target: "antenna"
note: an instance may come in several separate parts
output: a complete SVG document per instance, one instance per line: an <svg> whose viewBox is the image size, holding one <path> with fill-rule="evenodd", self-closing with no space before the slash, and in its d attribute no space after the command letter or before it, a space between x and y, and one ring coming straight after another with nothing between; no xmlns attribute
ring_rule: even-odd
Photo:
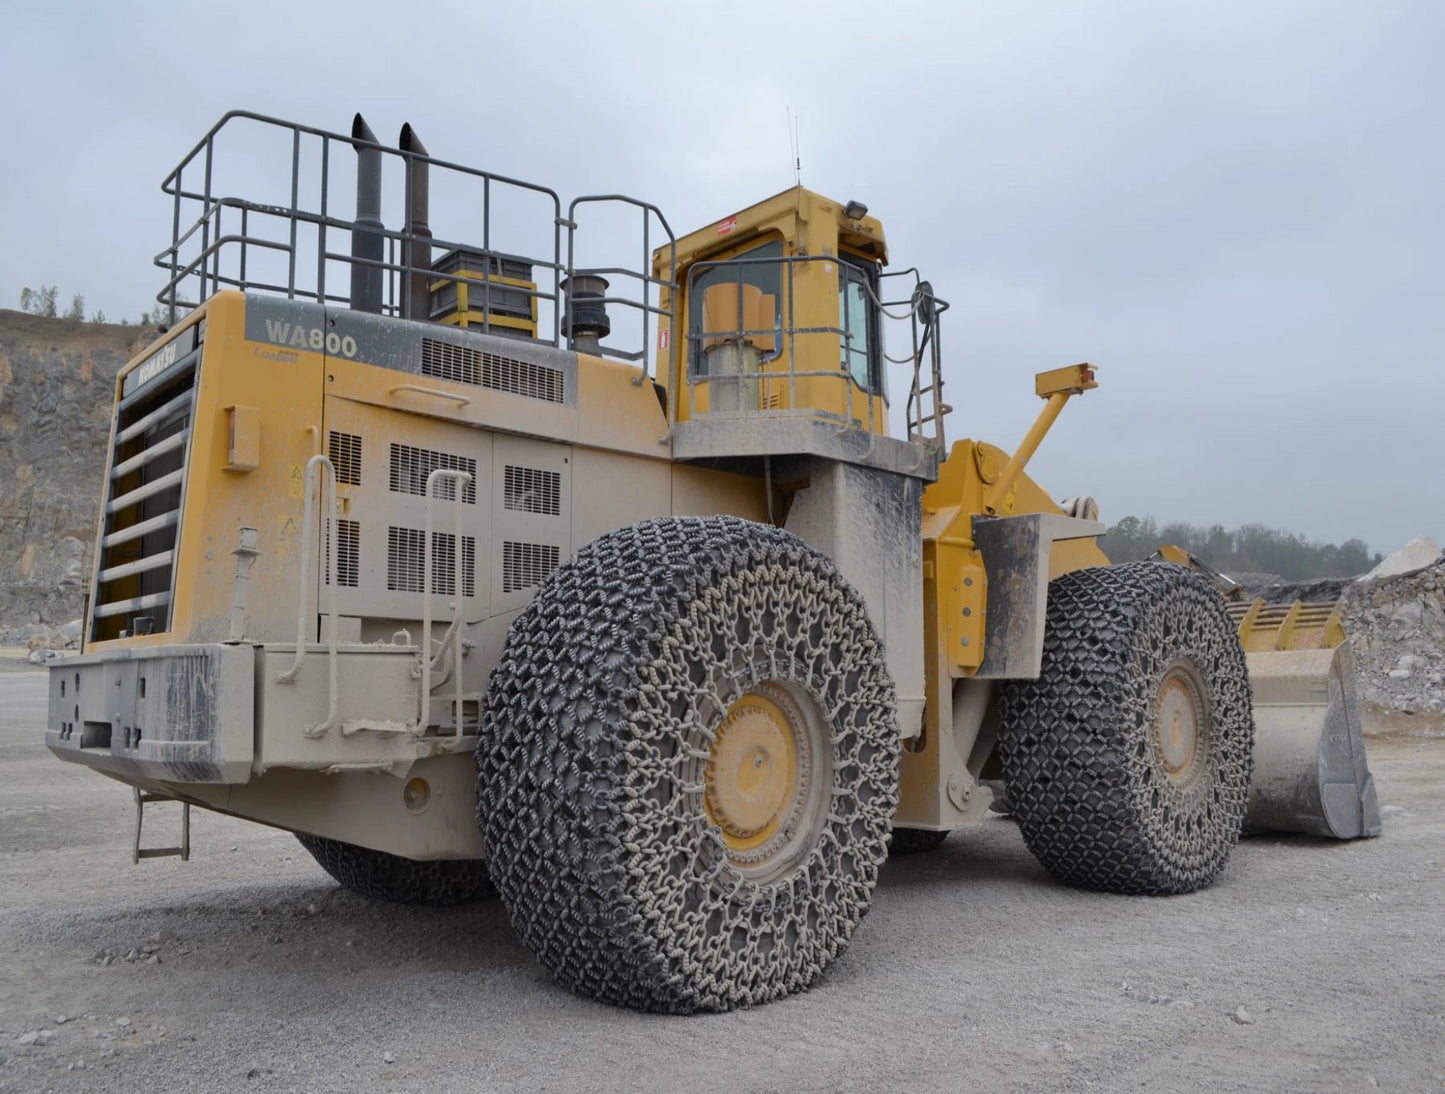
<svg viewBox="0 0 1445 1094"><path fill-rule="evenodd" d="M790 106L785 108L788 123L790 146L790 157L792 164L795 185L800 185L801 162L799 136L799 119L791 115Z"/></svg>
<svg viewBox="0 0 1445 1094"><path fill-rule="evenodd" d="M795 116L793 120L794 124L794 128L795 184L801 185L801 155L800 132L800 118Z"/></svg>
<svg viewBox="0 0 1445 1094"><path fill-rule="evenodd" d="M795 117L794 121L795 133L795 175L799 185L801 184L801 150L800 127L800 118Z"/></svg>

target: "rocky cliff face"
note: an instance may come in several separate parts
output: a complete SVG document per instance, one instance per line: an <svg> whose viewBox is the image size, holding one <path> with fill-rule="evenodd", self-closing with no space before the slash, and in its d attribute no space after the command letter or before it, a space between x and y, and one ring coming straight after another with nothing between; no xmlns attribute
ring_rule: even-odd
<svg viewBox="0 0 1445 1094"><path fill-rule="evenodd" d="M74 322L0 310L0 644L65 644L64 624L80 617L90 570L116 372L155 335L149 328Z"/></svg>

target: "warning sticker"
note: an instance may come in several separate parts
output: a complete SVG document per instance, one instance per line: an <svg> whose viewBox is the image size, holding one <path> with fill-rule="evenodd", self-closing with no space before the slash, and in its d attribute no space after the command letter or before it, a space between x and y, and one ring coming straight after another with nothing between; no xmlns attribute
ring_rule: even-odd
<svg viewBox="0 0 1445 1094"><path fill-rule="evenodd" d="M720 236L728 234L735 230L737 226L737 216L733 215L720 222L717 228L717 234Z"/></svg>
<svg viewBox="0 0 1445 1094"><path fill-rule="evenodd" d="M665 351L670 347L670 329L664 328L659 330L658 337L658 350Z"/></svg>

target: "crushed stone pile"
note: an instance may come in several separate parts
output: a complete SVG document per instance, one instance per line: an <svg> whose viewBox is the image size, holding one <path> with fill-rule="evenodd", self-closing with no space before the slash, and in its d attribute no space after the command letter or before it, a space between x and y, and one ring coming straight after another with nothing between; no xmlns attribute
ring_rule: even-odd
<svg viewBox="0 0 1445 1094"><path fill-rule="evenodd" d="M1232 574L1251 597L1262 597L1266 603L1342 601L1343 625L1355 652L1361 701L1392 713L1445 715L1445 558L1435 540L1421 535L1381 561L1374 569L1355 579L1321 579L1294 583L1269 574Z"/></svg>
<svg viewBox="0 0 1445 1094"><path fill-rule="evenodd" d="M1431 540L1415 540L1349 587L1344 596L1344 626L1356 652L1361 700L1405 714L1445 713L1445 559ZM1400 555L1413 551L1408 570L1390 565ZM1423 564L1414 566L1424 556Z"/></svg>

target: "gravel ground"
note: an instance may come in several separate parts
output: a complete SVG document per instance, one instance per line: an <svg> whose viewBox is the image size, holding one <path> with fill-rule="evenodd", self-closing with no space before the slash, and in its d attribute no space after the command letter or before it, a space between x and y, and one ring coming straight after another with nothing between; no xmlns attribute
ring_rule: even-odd
<svg viewBox="0 0 1445 1094"><path fill-rule="evenodd" d="M165 859L130 865L130 789L48 755L41 742L45 697L43 672L0 672L0 1091L723 1090L1256 1091L1445 1090L1445 738L1398 734L1369 742L1387 827L1380 840L1340 845L1302 838L1262 838L1243 843L1220 883L1202 894L1164 899L1104 897L1057 886L1027 855L1015 826L1001 818L952 837L939 851L890 864L852 948L812 992L752 1011L678 1020L617 1011L573 997L554 985L516 941L497 902L443 911L396 908L343 894L287 834L197 810L191 862ZM154 836L163 838L176 822L157 807Z"/></svg>

